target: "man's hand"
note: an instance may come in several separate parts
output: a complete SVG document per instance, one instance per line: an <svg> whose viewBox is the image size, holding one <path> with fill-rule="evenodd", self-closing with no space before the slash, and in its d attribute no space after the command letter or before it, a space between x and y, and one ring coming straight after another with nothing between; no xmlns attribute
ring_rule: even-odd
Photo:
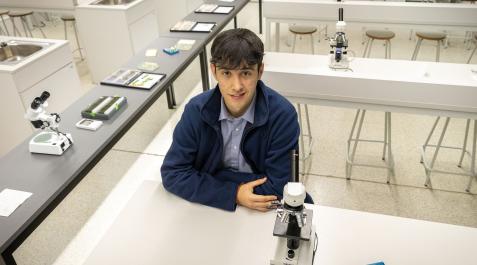
<svg viewBox="0 0 477 265"><path fill-rule="evenodd" d="M277 197L273 195L258 195L253 193L254 187L261 185L266 182L267 178L266 177L242 184L238 188L236 200L237 204L253 209L264 212L269 211L272 201L277 200Z"/></svg>

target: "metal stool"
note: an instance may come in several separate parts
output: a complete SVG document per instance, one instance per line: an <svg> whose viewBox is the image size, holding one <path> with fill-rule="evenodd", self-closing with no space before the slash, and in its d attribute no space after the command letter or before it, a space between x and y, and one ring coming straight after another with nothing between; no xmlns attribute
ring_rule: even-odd
<svg viewBox="0 0 477 265"><path fill-rule="evenodd" d="M299 34L301 38L302 35L310 35L311 47L313 55L314 53L314 40L313 33L317 32L317 30L318 30L316 26L298 25L291 25L293 26L289 26L289 30L293 35L294 33L294 38L292 48L292 52L295 53L296 39Z"/></svg>
<svg viewBox="0 0 477 265"><path fill-rule="evenodd" d="M9 11L7 10L0 10L0 18L1 18L4 29L4 31L0 26L0 34L6 34L8 36L10 35L8 29L4 20L3 14L4 15L8 15Z"/></svg>
<svg viewBox="0 0 477 265"><path fill-rule="evenodd" d="M391 44L390 40L395 37L395 33L391 31L385 30L367 30L365 34L368 39L363 53L363 57L370 57L370 55L372 47L374 40L383 40L385 43L385 57L386 59L391 58Z"/></svg>
<svg viewBox="0 0 477 265"><path fill-rule="evenodd" d="M8 14L11 20L13 26L14 36L17 36L17 32L21 38L21 34L15 23L15 18L19 18L24 30L25 36L25 37L29 37L33 38L33 35L30 28L28 24L27 17L31 15L32 20L34 20L33 11L10 11L9 14ZM37 28L41 31L43 37L46 38L46 36L40 27Z"/></svg>
<svg viewBox="0 0 477 265"><path fill-rule="evenodd" d="M422 41L425 40L435 41L437 42L436 55L436 62L439 62L440 51L440 47L443 42L446 38L447 35L445 33L435 32L416 32L416 35L418 38L411 60L416 60Z"/></svg>
<svg viewBox="0 0 477 265"><path fill-rule="evenodd" d="M347 179L351 179L352 167L355 166L361 166L381 168L387 168L387 182L389 185L391 176L394 176L394 160L391 145L391 112L385 112L384 139L383 141L379 140L369 140L360 138L362 127L366 112L366 110L358 109L355 116L350 134L347 143L346 177ZM358 163L355 162L355 156L358 144L358 142L362 142L383 143L382 160L385 161L385 165L381 165ZM369 30L365 32L368 39L363 53L363 57L369 57L374 39L385 41L385 58L388 59L391 55L391 45L390 40L395 36L394 32L386 30ZM353 138L358 120L359 118L359 123L355 138ZM351 144L353 141L353 146L351 149ZM388 159L386 160L386 155Z"/></svg>
<svg viewBox="0 0 477 265"><path fill-rule="evenodd" d="M302 104L298 103L297 102L299 125L300 123L300 143L302 147L301 150L300 160L304 160L308 159L311 154L312 147L313 143L313 140L311 132L311 127L309 117L308 105L303 103L304 107L306 120L306 124L307 130L305 134L303 129L302 112ZM289 31L294 34L294 39L292 48L292 52L295 53L296 39L298 35L310 35L312 53L314 54L314 42L313 33L317 32L318 28L314 26L298 25L293 25L289 27ZM305 149L304 138L308 136L309 142L309 150L305 154Z"/></svg>
<svg viewBox="0 0 477 265"><path fill-rule="evenodd" d="M471 119L467 119L464 140L462 147L447 146L443 146L442 143L444 137L449 123L451 118L446 117L443 128L436 145L430 145L429 142L438 124L441 117L438 117L435 122L421 150L421 162L424 167L426 176L426 180L424 185L431 188L432 185L430 177L432 172L445 173L466 176L470 177L466 191L469 192L474 178L477 179L477 175L475 169L476 150L477 134L477 120L474 120L473 133L472 148L471 152L467 152L467 143ZM434 169L435 162L439 151L441 148L462 150L460 157L459 162L457 166L461 168L465 153L470 156L470 170L462 170L465 172L454 172ZM430 162L425 159L426 151L427 147L435 147L434 153Z"/></svg>
<svg viewBox="0 0 477 265"><path fill-rule="evenodd" d="M76 21L74 16L72 15L64 15L62 16L61 17L62 22L63 20L64 26L65 40L68 40L67 29L67 22L71 22L73 26L74 30L76 43L78 48L72 52L78 50L80 54L81 60L85 59L84 58L82 54L78 36L76 25Z"/></svg>

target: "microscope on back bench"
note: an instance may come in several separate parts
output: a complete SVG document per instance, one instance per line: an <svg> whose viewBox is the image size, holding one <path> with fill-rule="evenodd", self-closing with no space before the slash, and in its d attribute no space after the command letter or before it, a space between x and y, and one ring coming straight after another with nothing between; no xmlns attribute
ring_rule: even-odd
<svg viewBox="0 0 477 265"><path fill-rule="evenodd" d="M68 133L61 133L58 128L61 120L59 114L55 113L50 114L45 111L48 106L47 100L50 96L49 91L44 91L41 96L34 99L31 104L25 115L25 118L30 121L35 128L43 130L43 131L33 137L29 143L29 151L33 153L38 153L60 155L73 144L72 136Z"/></svg>
<svg viewBox="0 0 477 265"><path fill-rule="evenodd" d="M278 237L274 259L270 260L270 265L309 265L313 264L314 257L316 252L318 240L316 233L316 229L312 222L313 220L313 210L304 208L304 203L306 195L306 191L304 185L298 181L299 171L298 167L299 163L299 157L296 150L290 151L291 161L291 182L285 185L283 193L283 199L282 203L277 209L277 214L273 231L273 235Z"/></svg>
<svg viewBox="0 0 477 265"><path fill-rule="evenodd" d="M334 37L330 39L330 48L331 46L329 67L332 69L349 69L349 60L347 52L348 44L348 40L346 39L345 32L346 24L343 18L343 8L339 8L339 19L336 25L336 32Z"/></svg>

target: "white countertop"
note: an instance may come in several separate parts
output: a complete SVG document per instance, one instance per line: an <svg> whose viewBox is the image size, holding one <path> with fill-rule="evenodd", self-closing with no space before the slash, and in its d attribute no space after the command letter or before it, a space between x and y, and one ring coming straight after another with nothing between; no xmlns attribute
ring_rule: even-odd
<svg viewBox="0 0 477 265"><path fill-rule="evenodd" d="M292 101L313 104L321 104L339 107L362 108L383 111L413 113L430 115L469 118L475 119L477 115L477 65L412 61L376 59L372 58L355 58L350 64L350 68L354 71L335 71L328 67L329 57L324 55L316 55L281 53L268 52L264 58L265 67L262 79L265 83Z"/></svg>
<svg viewBox="0 0 477 265"><path fill-rule="evenodd" d="M164 190L161 182L145 181L139 188L98 244L84 264L88 265L105 264L140 264L144 265L163 264L183 265L187 264L232 265L236 264L259 265L268 264L273 255L277 238L273 236L273 227L276 214L272 211L265 213L250 210L239 206L235 212L228 212L186 201ZM336 265L367 264L381 260L387 264L471 264L475 259L474 249L477 238L477 229L473 228L348 210L316 205L305 205L314 211L313 223L316 225L318 237L318 250L314 264L323 265Z"/></svg>
<svg viewBox="0 0 477 265"><path fill-rule="evenodd" d="M44 39L26 38L18 37L0 36L0 42L7 42L13 41L24 42L28 42L32 44L39 43L46 43L50 44L46 47L24 59L24 60L18 63L14 64L2 64L0 61L0 72L14 72L18 70L32 62L38 59L59 48L68 44L68 41L64 40L50 39Z"/></svg>
<svg viewBox="0 0 477 265"><path fill-rule="evenodd" d="M296 54L268 52L264 59L266 71L318 75L327 75L329 76L372 79L405 82L413 82L437 84L466 86L477 87L477 65L448 63L400 60L365 58L354 58L350 63L350 68L354 71L336 71L329 68L329 56L323 55Z"/></svg>

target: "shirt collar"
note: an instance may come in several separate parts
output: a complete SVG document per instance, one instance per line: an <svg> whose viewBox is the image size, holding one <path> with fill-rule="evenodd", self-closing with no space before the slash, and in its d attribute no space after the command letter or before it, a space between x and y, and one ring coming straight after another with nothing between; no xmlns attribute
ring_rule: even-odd
<svg viewBox="0 0 477 265"><path fill-rule="evenodd" d="M223 96L221 96L221 106L219 118L219 122L225 119L229 120L242 119L246 120L248 122L253 124L254 120L255 107L256 99L256 92L251 103L244 114L241 116L237 118L233 117L229 112L226 107L223 98Z"/></svg>

